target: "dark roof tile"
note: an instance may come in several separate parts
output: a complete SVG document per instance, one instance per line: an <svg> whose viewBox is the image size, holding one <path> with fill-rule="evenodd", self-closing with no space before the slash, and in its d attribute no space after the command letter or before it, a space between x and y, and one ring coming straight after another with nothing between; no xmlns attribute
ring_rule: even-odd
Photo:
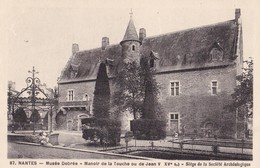
<svg viewBox="0 0 260 168"><path fill-rule="evenodd" d="M228 61L233 56L234 52L233 50L234 40L237 36L237 27L234 20L229 21L216 24L177 32L151 37L144 39L141 51L142 55L148 55L152 50L158 54L159 58L159 67L163 68L167 66L173 66L177 65L180 60L183 66L179 68L184 68L190 64L193 66L201 66L209 61L209 54L211 47L217 43L222 47L224 56L224 61Z"/></svg>
<svg viewBox="0 0 260 168"><path fill-rule="evenodd" d="M124 38L123 38L122 42L125 41L133 40L138 41L139 41L138 35L137 34L136 29L134 25L134 23L132 19L133 18L131 18L128 24L127 28L125 32Z"/></svg>
<svg viewBox="0 0 260 168"><path fill-rule="evenodd" d="M169 33L152 37L148 37L144 39L141 48L141 56L150 55L153 51L159 59L158 67L157 71L161 72L171 70L196 68L230 63L234 54L235 44L237 36L237 26L234 19L221 23L195 28L182 31ZM106 50L99 48L78 52L70 59L61 76L59 82L70 81L74 81L96 79L98 69L100 62L105 62L107 57L114 62L109 65L109 76L113 76L115 73L121 61L122 49L120 44L106 46ZM209 61L209 52L217 43L223 51L223 57L222 62L213 63ZM70 70L69 65L79 65L78 69L77 76L71 79ZM125 34L126 40L131 37ZM134 36L130 38L138 38Z"/></svg>

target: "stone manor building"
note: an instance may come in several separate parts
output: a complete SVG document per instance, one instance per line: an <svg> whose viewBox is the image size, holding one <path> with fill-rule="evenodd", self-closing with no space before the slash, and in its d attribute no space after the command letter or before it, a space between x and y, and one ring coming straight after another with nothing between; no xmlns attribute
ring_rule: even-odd
<svg viewBox="0 0 260 168"><path fill-rule="evenodd" d="M131 17L122 40L117 44L109 45L109 37L103 37L102 42L100 47L94 49L80 50L78 44L72 44L72 54L62 72L58 82L59 94L59 110L56 116L57 129L66 130L81 130L81 119L92 116L92 110L93 96L98 69L101 62L106 63L107 67L108 77L113 77L122 60L139 60L141 55L150 55L150 66L156 70L156 79L161 88L159 96L159 100L167 114L167 133L183 131L186 133L198 132L207 136L209 132L213 132L218 129L224 106L228 104L232 100L231 96L236 86L236 76L241 73L243 57L242 28L240 14L240 9L235 9L235 19L223 22L205 26L193 28L186 30L157 35L152 37L147 37L145 28L141 28L138 35ZM131 115L122 119L123 129L129 129L129 122ZM114 87L110 86L112 92Z"/></svg>

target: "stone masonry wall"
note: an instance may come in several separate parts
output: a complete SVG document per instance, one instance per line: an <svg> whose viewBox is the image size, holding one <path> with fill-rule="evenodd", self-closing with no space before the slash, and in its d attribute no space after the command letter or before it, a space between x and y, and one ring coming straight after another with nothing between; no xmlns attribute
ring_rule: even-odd
<svg viewBox="0 0 260 168"><path fill-rule="evenodd" d="M168 117L169 117L169 113L179 113L179 132L183 127L186 134L193 133L195 130L199 133L203 134L203 128L208 121L214 124L214 129L219 129L219 122L221 118L221 112L223 112L223 107L229 103L232 100L231 95L233 92L236 85L235 77L236 75L236 69L233 65L225 68L214 69L194 71L180 72L165 74L158 74L156 77L157 82L159 83L161 88L159 97L159 101L161 102ZM170 96L170 82L175 81L175 80L180 82L180 96ZM218 95L211 95L211 80L218 80ZM168 123L167 130L167 134L171 134L169 126L169 121Z"/></svg>
<svg viewBox="0 0 260 168"><path fill-rule="evenodd" d="M179 131L184 127L186 135L192 133L196 130L199 134L204 134L203 129L206 123L209 122L213 123L216 130L220 127L221 112L223 112L223 107L231 101L231 95L233 92L236 85L235 77L236 75L236 71L235 64L224 68L203 70L180 72L160 74L156 74L156 79L161 88L160 91L159 100L168 116L169 118L169 113L178 113L180 118L179 121ZM59 91L61 96L59 100L61 102L67 102L67 94L69 89L74 89L74 101L81 101L86 94L88 94L91 105L92 104L95 86L95 81L90 82L86 82L63 84L59 84ZM170 81L180 81L180 96L170 96ZM212 79L218 81L218 95L211 95L211 83ZM169 124L168 121L167 134L171 135ZM112 93L114 87L110 82L110 88Z"/></svg>
<svg viewBox="0 0 260 168"><path fill-rule="evenodd" d="M59 98L59 102L67 102L68 90L73 90L74 94L74 101L83 101L85 94L89 94L88 95L90 101L93 100L95 85L95 81L91 81L89 82L79 82L75 83L59 84L59 94L62 96Z"/></svg>

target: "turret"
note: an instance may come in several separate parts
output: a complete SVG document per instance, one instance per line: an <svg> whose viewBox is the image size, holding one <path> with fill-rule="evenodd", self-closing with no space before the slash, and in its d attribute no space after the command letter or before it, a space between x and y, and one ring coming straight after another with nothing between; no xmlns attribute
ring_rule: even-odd
<svg viewBox="0 0 260 168"><path fill-rule="evenodd" d="M122 55L124 62L135 61L138 63L139 63L140 59L140 48L141 42L138 37L136 29L134 25L133 18L132 20L132 15L131 15L130 20L127 27L123 40L120 43L120 44L122 47ZM133 13L129 13L131 14Z"/></svg>

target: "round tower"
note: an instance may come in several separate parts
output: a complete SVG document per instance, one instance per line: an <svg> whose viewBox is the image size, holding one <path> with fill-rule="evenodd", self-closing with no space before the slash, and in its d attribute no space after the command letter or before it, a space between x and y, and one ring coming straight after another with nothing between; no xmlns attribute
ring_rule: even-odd
<svg viewBox="0 0 260 168"><path fill-rule="evenodd" d="M129 62L136 61L138 64L140 61L140 48L141 42L138 37L137 31L136 31L132 17L132 13L129 14L131 14L129 23L128 24L123 40L120 43L120 44L122 47L122 55L124 62Z"/></svg>

